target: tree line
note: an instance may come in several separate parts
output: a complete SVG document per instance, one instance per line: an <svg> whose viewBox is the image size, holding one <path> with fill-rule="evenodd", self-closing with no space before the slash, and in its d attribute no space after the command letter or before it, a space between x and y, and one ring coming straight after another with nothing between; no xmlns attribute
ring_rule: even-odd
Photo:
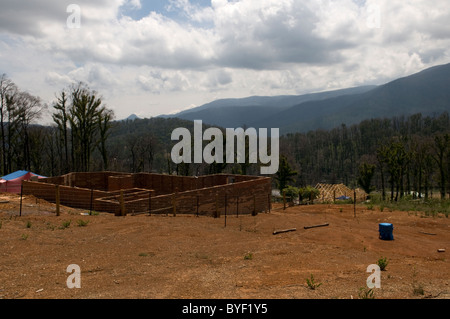
<svg viewBox="0 0 450 319"><path fill-rule="evenodd" d="M174 118L157 118L117 121L114 117L114 112L106 106L101 95L83 82L70 85L56 93L55 101L48 106L38 97L19 89L5 74L0 79L0 167L2 176L19 169L28 170L47 176L55 176L75 171L97 171L108 170L126 172L151 172L184 175L199 175L221 173L256 175L260 172L259 164L244 163L230 164L173 164L169 154L174 144L170 137L174 128L183 127L193 130L193 122ZM280 171L273 176L274 186L284 188L290 185L303 188L321 183L342 183L350 187L362 187L368 193L378 189L385 199L397 200L405 195L428 198L436 189L443 199L450 189L450 119L448 113L426 115L418 114L387 119L371 119L349 126L343 125L331 130L315 130L305 133L288 134L280 137ZM53 123L49 125L38 125L44 111L50 112Z"/></svg>
<svg viewBox="0 0 450 319"><path fill-rule="evenodd" d="M394 117L390 119L372 119L350 126L343 125L332 130L317 130L302 134L290 134L283 136L280 142L282 148L281 153L288 158L289 164L299 173L294 183L298 186L313 185L319 182L332 184L341 183L351 187L362 187L368 194L376 189L380 191L384 199L388 198L395 201L404 196L409 195L415 198L428 198L434 190L438 189L441 199L445 197L450 188L450 121L448 113L425 116L418 114L408 116Z"/></svg>
<svg viewBox="0 0 450 319"><path fill-rule="evenodd" d="M96 156L101 159L95 168L107 169L109 157L106 144L115 114L103 104L102 98L96 91L89 88L87 84L80 82L63 89L57 94L55 102L50 106L44 103L41 98L19 89L13 81L4 74L0 78L0 131L1 137L0 152L1 170L2 176L17 170L26 170L49 176L59 175L72 171L89 171L94 168L93 154L97 152ZM38 121L42 118L43 112L48 111L49 107L54 124L49 126L38 125Z"/></svg>

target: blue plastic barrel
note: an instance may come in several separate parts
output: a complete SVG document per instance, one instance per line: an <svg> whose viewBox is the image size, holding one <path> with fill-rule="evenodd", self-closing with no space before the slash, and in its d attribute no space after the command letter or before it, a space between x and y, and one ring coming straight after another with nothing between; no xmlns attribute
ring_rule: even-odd
<svg viewBox="0 0 450 319"><path fill-rule="evenodd" d="M393 225L389 223L380 223L379 226L379 238L382 240L393 240Z"/></svg>

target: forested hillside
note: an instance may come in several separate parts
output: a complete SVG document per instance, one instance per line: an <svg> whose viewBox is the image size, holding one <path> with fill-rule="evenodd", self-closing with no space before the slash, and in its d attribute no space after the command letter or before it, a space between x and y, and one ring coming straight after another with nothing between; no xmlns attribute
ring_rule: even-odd
<svg viewBox="0 0 450 319"><path fill-rule="evenodd" d="M389 191L394 196L401 196L405 193L415 192L424 195L429 193L433 187L444 193L449 189L450 163L450 122L448 113L425 117L420 114L413 115L408 117L396 117L389 119L376 119L366 120L357 125L347 126L343 125L331 130L317 130L306 133L287 134L281 138L281 153L288 158L289 162L298 173L296 185L313 185L318 182L341 183L351 186L358 186L358 178L365 174L364 163L373 168L372 186L379 190Z"/></svg>
<svg viewBox="0 0 450 319"><path fill-rule="evenodd" d="M131 119L122 121L115 121L113 112L104 106L100 94L82 83L64 89L57 95L58 99L53 105L45 106L39 98L22 91L4 75L0 82L1 104L0 112L1 120L0 167L2 176L17 170L29 170L45 176L61 175L73 171L95 171L108 170L128 172L153 172L186 175L200 175L226 172L240 174L260 174L259 164L224 164L218 163L184 164L176 165L172 162L170 154L173 147L178 141L171 141L172 131L177 128L186 128L193 132L193 122L174 118ZM281 172L297 172L290 184L297 186L314 185L319 182L342 183L352 187L359 185L369 191L377 189L395 199L413 191L416 196L428 196L432 189L439 192L443 198L450 188L450 121L448 112L425 116L421 114L388 118L372 118L350 126L343 124L329 130L312 130L308 132L283 135L280 140ZM38 125L40 113L46 106L52 113L54 124L50 126ZM273 176L276 181L280 176Z"/></svg>
<svg viewBox="0 0 450 319"><path fill-rule="evenodd" d="M321 129L330 130L344 123L348 125L357 124L364 120L374 118L390 118L394 116L406 116L421 113L425 116L450 111L450 63L433 67L405 77L397 79L380 86L365 86L348 89L296 96L254 97L239 99L232 99L218 100L204 105L172 116L190 120L201 120L208 124L234 128L243 126L261 128L279 128L282 134L299 132L304 133L312 130Z"/></svg>

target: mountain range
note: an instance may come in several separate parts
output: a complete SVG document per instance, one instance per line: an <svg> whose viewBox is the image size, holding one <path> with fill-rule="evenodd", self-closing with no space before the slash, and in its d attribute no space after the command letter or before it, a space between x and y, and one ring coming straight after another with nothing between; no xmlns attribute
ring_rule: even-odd
<svg viewBox="0 0 450 319"><path fill-rule="evenodd" d="M266 97L258 96L236 99L222 99L172 115L164 115L160 117L177 118L187 120L201 120L206 124L222 127L233 128L244 127L267 128L279 128L282 134L298 132L305 132L318 129L331 129L343 124L350 125L372 118L391 118L395 116L406 116L418 113L425 115L431 115L450 111L450 64L429 68L413 75L401 78L380 86L364 86L346 89L301 95L290 95Z"/></svg>

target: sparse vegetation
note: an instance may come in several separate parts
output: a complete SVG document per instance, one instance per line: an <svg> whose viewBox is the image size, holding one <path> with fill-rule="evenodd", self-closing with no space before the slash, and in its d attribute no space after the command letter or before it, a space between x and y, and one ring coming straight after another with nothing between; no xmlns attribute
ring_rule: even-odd
<svg viewBox="0 0 450 319"><path fill-rule="evenodd" d="M386 209L387 209L391 212L395 210L400 211L404 211L413 213L422 212L425 217L437 217L441 214L447 218L450 213L450 200L430 199L432 198L427 199L423 198L419 199L415 199L411 196L405 196L401 198L396 201L383 201L379 194L372 194L371 198L371 202L375 205L379 205L381 213Z"/></svg>
<svg viewBox="0 0 450 319"><path fill-rule="evenodd" d="M56 226L49 222L47 222L46 225L47 225L47 229L53 230L57 227Z"/></svg>
<svg viewBox="0 0 450 319"><path fill-rule="evenodd" d="M66 221L62 222L62 229L68 228L70 226L71 222L71 220Z"/></svg>
<svg viewBox="0 0 450 319"><path fill-rule="evenodd" d="M321 283L317 283L316 284L315 279L313 274L311 274L309 279L308 277L306 280L307 285L309 289L314 290L321 286L323 284Z"/></svg>
<svg viewBox="0 0 450 319"><path fill-rule="evenodd" d="M89 222L90 221L78 220L77 223L79 227L83 227L87 226L87 225Z"/></svg>
<svg viewBox="0 0 450 319"><path fill-rule="evenodd" d="M27 240L29 236L28 234L22 234L21 237L22 240Z"/></svg>
<svg viewBox="0 0 450 319"><path fill-rule="evenodd" d="M413 272L413 280L412 285L413 291L413 295L417 296L424 295L424 289L422 284L417 282L417 272L416 267L414 267Z"/></svg>
<svg viewBox="0 0 450 319"><path fill-rule="evenodd" d="M420 295L422 295L423 296L425 292L424 293L424 289L422 285L423 284L418 283L414 283L416 284L413 284L413 294L417 296Z"/></svg>
<svg viewBox="0 0 450 319"><path fill-rule="evenodd" d="M377 264L380 268L381 271L385 271L387 266L389 263L389 262L386 257L381 257L383 258L378 259Z"/></svg>
<svg viewBox="0 0 450 319"><path fill-rule="evenodd" d="M253 253L249 252L244 256L244 260L252 260L253 258Z"/></svg>
<svg viewBox="0 0 450 319"><path fill-rule="evenodd" d="M373 288L363 287L365 288L360 288L359 293L359 299L375 299L374 293L374 289Z"/></svg>
<svg viewBox="0 0 450 319"><path fill-rule="evenodd" d="M31 221L27 221L26 226L26 228L31 228L32 224Z"/></svg>

